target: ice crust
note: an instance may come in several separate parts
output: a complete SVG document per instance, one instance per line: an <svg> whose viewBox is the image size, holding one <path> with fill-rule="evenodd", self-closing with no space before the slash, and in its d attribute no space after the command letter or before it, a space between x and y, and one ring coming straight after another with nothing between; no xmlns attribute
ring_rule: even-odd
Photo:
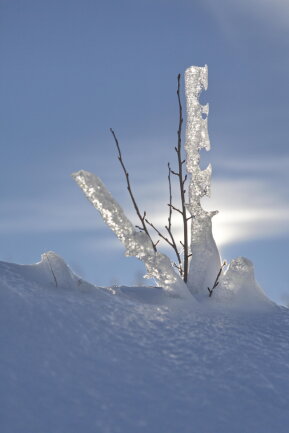
<svg viewBox="0 0 289 433"><path fill-rule="evenodd" d="M210 142L208 132L208 118L209 108L208 103L204 106L200 104L199 97L202 90L207 90L208 84L208 71L207 66L201 67L192 66L185 71L185 84L187 115L185 148L187 156L186 161L187 172L191 175L189 187L189 201L187 208L192 217L191 228L191 251L192 255L190 265L187 285L189 289L193 294L208 293L207 288L212 286L221 266L220 256L212 234L212 218L218 211L207 211L202 208L201 203L202 196L210 196L211 164L205 170L201 170L199 166L201 149L210 150Z"/></svg>
<svg viewBox="0 0 289 433"><path fill-rule="evenodd" d="M100 179L92 173L82 170L73 174L71 174L88 199L100 213L104 221L115 234L125 247L127 256L134 256L144 262L147 270L147 278L154 278L157 284L172 293L184 296L188 296L188 292L186 286L183 281L173 268L170 259L165 255L159 252L155 252L153 248L150 240L146 233L137 231L134 226L124 213L123 209L115 200Z"/></svg>

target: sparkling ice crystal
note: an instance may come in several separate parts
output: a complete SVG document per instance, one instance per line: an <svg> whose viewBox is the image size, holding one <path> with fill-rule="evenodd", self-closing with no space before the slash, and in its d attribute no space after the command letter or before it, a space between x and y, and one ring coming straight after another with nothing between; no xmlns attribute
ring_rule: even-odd
<svg viewBox="0 0 289 433"><path fill-rule="evenodd" d="M185 149L187 154L186 165L187 171L191 176L189 188L189 201L187 208L192 217L191 230L191 250L192 254L190 265L188 280L188 287L192 293L196 294L202 292L207 294L207 287L211 287L221 266L219 253L212 234L212 224L211 219L218 211L209 212L203 209L201 205L201 198L210 194L211 164L204 170L199 169L200 149L210 150L207 119L209 111L209 105L200 105L199 97L202 90L207 90L208 82L208 73L207 66L201 67L192 66L185 71L185 85L187 112L186 135Z"/></svg>
<svg viewBox="0 0 289 433"><path fill-rule="evenodd" d="M143 261L147 270L147 277L155 279L158 285L169 291L186 297L188 293L184 283L180 277L174 270L170 260L166 255L154 251L150 240L146 233L137 231L134 226L126 216L122 208L114 199L101 180L93 174L83 170L72 175L75 180L91 203L100 213L104 221L124 245L126 249L126 256L134 256Z"/></svg>

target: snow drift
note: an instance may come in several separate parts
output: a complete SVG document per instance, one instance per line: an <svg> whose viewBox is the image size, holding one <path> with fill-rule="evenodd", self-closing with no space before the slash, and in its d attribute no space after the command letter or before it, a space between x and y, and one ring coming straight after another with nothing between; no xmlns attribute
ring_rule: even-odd
<svg viewBox="0 0 289 433"><path fill-rule="evenodd" d="M268 433L287 433L289 420L288 401L289 377L289 317L288 310L267 302L263 296L247 289L247 307L255 298L255 308L244 309L244 298L240 301L237 286L239 272L246 273L247 282L252 283L252 275L241 259L230 270L236 280L235 288L224 281L209 302L189 303L187 299L171 296L161 288L131 288L121 287L99 288L85 282L75 275L61 258L50 252L42 256L42 261L34 265L18 265L0 262L0 313L1 327L0 384L0 430L8 433L80 433L133 433L137 432L154 433L198 432L247 433L257 432Z"/></svg>

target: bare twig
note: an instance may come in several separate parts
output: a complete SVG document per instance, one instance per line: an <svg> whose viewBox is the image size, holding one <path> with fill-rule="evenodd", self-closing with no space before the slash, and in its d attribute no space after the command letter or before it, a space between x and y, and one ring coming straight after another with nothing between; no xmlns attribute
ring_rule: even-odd
<svg viewBox="0 0 289 433"><path fill-rule="evenodd" d="M154 251L157 251L156 247L158 243L153 241L149 233L147 226L148 224L157 233L159 237L169 244L174 250L177 257L178 264L177 267L184 281L187 282L188 274L189 251L188 242L188 221L192 218L187 216L185 200L185 183L188 176L183 174L183 166L186 160L182 158L182 130L183 120L182 107L180 95L180 73L177 78L177 92L179 112L179 122L177 134L178 138L177 146L174 147L177 154L178 164L178 171L173 171L168 163L169 175L168 174L169 187L169 210L168 223L165 227L168 233L169 238L162 234L146 217L146 212L142 215L137 204L131 188L129 174L124 164L121 151L118 140L114 131L110 129L114 139L118 152L118 158L126 178L127 188L135 210L141 222L141 226L136 226L139 230L145 232L148 236L152 244ZM181 256L177 246L172 231L172 212L173 210L181 214L183 221L183 240L181 244L183 248L183 262ZM179 184L181 200L181 209L179 209L172 204L171 173L179 178Z"/></svg>
<svg viewBox="0 0 289 433"><path fill-rule="evenodd" d="M171 232L171 228L172 212L172 196L171 179L171 170L170 163L168 163L168 174L169 192L169 209L168 226L168 231Z"/></svg>
<svg viewBox="0 0 289 433"><path fill-rule="evenodd" d="M219 279L223 269L226 264L226 261L224 261L221 266L214 283L212 288L209 288L208 286L209 296L210 297L211 297L215 288L217 287L219 283Z"/></svg>
<svg viewBox="0 0 289 433"><path fill-rule="evenodd" d="M118 158L119 160L125 175L127 184L127 188L137 215L139 218L141 222L142 227L136 227L143 231L147 234L152 244L153 248L155 252L157 251L156 247L156 243L154 243L148 231L146 224L146 212L142 215L137 204L132 191L130 183L129 174L127 171L122 158L122 155L118 140L115 133L111 127L110 130L113 136L118 152Z"/></svg>
<svg viewBox="0 0 289 433"><path fill-rule="evenodd" d="M179 173L172 170L171 169L171 173L177 176L179 176ZM177 149L176 147L175 149Z"/></svg>
<svg viewBox="0 0 289 433"><path fill-rule="evenodd" d="M183 256L183 276L184 282L187 282L188 274L189 255L188 240L188 222L185 201L185 192L184 185L188 175L183 176L183 167L184 161L182 157L181 147L182 141L182 128L183 122L182 107L180 95L180 79L181 77L179 73L177 79L178 83L177 92L179 111L179 125L177 133L178 139L178 144L175 148L177 154L178 162L178 174L181 199L181 204L182 210L181 212L183 220L183 249L184 247ZM176 210L172 205L171 207Z"/></svg>
<svg viewBox="0 0 289 433"><path fill-rule="evenodd" d="M171 204L168 204L169 208L170 207L181 214L182 214L182 211Z"/></svg>
<svg viewBox="0 0 289 433"><path fill-rule="evenodd" d="M45 256L47 260L52 274L54 279L55 285L57 288L58 284L57 279L52 267L48 254L45 254Z"/></svg>
<svg viewBox="0 0 289 433"><path fill-rule="evenodd" d="M170 237L170 239L169 239L165 236L156 228L152 222L150 222L146 217L146 223L150 225L155 231L158 235L161 238L169 245L172 247L175 252L177 257L178 263L177 267L179 271L181 276L183 276L182 262L180 254L177 248L177 246L173 235L171 229L172 207L171 203L172 199L171 183L170 172L170 165L168 162L169 173L168 177L169 185L169 190L170 208L168 220L168 226L165 226L166 230L167 230Z"/></svg>
<svg viewBox="0 0 289 433"><path fill-rule="evenodd" d="M171 168L169 162L168 164L168 168L169 172L168 172L169 192L169 211L168 222L168 226L164 226L168 232L171 239L172 245L177 257L178 263L179 263L178 268L181 276L183 277L183 271L181 257L176 244L172 231L172 198L171 177Z"/></svg>
<svg viewBox="0 0 289 433"><path fill-rule="evenodd" d="M155 247L156 247L160 241L161 240L158 240L154 243Z"/></svg>
<svg viewBox="0 0 289 433"><path fill-rule="evenodd" d="M153 223L152 223L147 219L144 221L151 226L161 238L165 241L172 247L173 247L173 245L168 238L163 235L154 225Z"/></svg>

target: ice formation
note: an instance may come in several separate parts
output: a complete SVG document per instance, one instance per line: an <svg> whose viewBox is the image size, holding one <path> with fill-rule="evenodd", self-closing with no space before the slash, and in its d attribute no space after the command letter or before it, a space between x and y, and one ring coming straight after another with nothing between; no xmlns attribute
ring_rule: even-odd
<svg viewBox="0 0 289 433"><path fill-rule="evenodd" d="M192 66L185 71L185 85L187 112L186 135L185 149L187 154L186 165L187 171L191 176L189 188L189 201L187 208L192 217L191 230L191 251L192 255L190 265L187 285L190 291L195 294L200 293L207 293L207 288L211 287L219 271L221 264L219 253L212 234L212 218L218 211L209 212L203 209L201 205L201 198L210 195L211 164L204 170L199 169L200 149L210 150L210 143L208 133L207 117L209 112L209 105L200 105L199 98L202 89L207 90L208 82L208 73L207 66L201 67Z"/></svg>
<svg viewBox="0 0 289 433"><path fill-rule="evenodd" d="M147 277L155 279L158 285L169 291L180 295L187 296L188 292L184 283L180 276L174 271L170 259L165 255L159 252L155 252L153 248L150 240L146 233L137 231L134 226L124 213L123 209L114 199L101 180L95 174L82 170L72 174L73 177L91 203L100 213L104 221L116 235L120 241L125 245L127 256L134 256L143 261L147 270Z"/></svg>
<svg viewBox="0 0 289 433"><path fill-rule="evenodd" d="M208 73L207 66L202 67L190 66L185 73L185 87L187 110L186 135L185 147L186 155L186 167L189 178L189 187L187 209L191 216L191 255L187 285L183 282L182 278L176 273L169 258L164 254L155 251L150 238L145 232L136 230L134 226L99 178L93 174L82 170L72 175L75 180L89 200L100 213L105 222L125 246L127 256L134 256L143 261L147 270L147 277L155 280L158 285L164 288L167 292L176 293L181 296L199 300L203 297L208 297L208 288L212 288L216 278L219 278L216 300L230 299L232 294L238 299L243 296L253 300L252 296L259 300L264 296L254 277L253 264L245 258L234 259L226 272L219 273L221 266L220 256L212 232L212 218L217 212L203 209L201 199L210 194L211 164L204 171L200 167L200 153L201 149L210 150L210 145L207 120L210 106L200 104L199 98L202 91L207 89L208 81ZM193 293L193 297L189 296L189 292Z"/></svg>
<svg viewBox="0 0 289 433"><path fill-rule="evenodd" d="M223 303L228 301L232 304L240 307L244 306L246 309L251 308L263 308L265 305L270 306L274 305L265 295L255 279L253 263L248 259L244 257L239 257L232 260L226 272L221 276L219 285L214 297L218 301L219 299Z"/></svg>

